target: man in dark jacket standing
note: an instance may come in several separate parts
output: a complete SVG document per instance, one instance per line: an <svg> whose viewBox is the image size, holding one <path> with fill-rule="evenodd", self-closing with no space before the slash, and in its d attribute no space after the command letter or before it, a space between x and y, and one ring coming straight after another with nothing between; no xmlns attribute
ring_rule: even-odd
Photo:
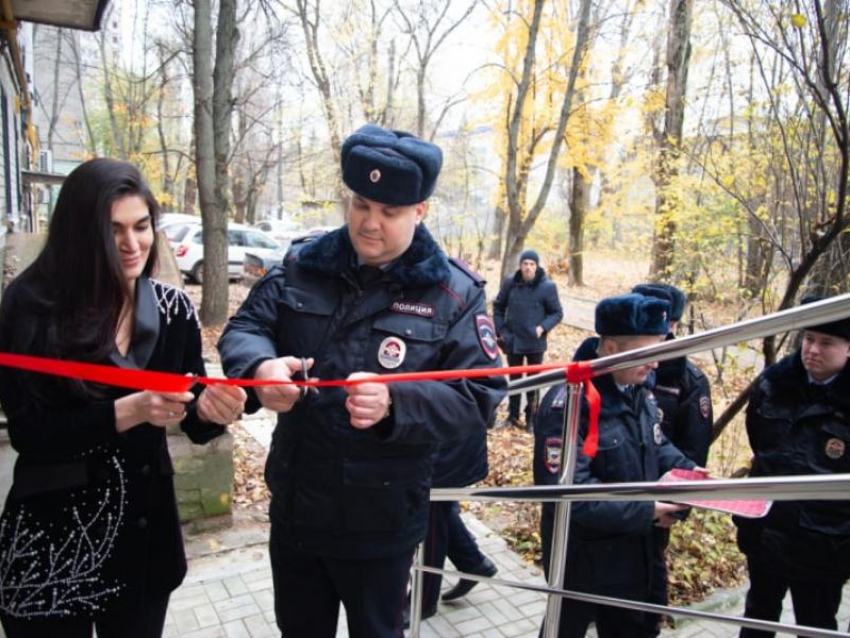
<svg viewBox="0 0 850 638"><path fill-rule="evenodd" d="M705 374L685 357L660 362L655 374L653 390L662 418L662 429L665 436L688 458L701 466L706 466L712 431L712 405L709 382ZM668 600L668 581L665 551L669 543L670 531L666 528L656 528L655 533L656 546L651 596L649 602L666 606ZM683 292L674 286L666 284L641 284L633 288L632 292L662 299L670 303L670 330L666 340L674 339L676 328L683 315L686 305L686 298ZM646 614L649 636L658 636L661 629L661 617L656 614ZM688 512L683 512L679 516L683 519Z"/></svg>
<svg viewBox="0 0 850 638"><path fill-rule="evenodd" d="M302 393L290 384L257 387L249 398L249 408L265 407L279 413L266 468L266 480L272 494L270 547L277 625L287 638L332 638L336 633L340 601L345 606L351 638L388 638L401 635L403 607L414 547L424 538L427 527L432 470L441 446L482 430L505 391L504 379L496 377L387 384L375 374L494 367L498 357L494 326L488 317L482 280L446 257L425 227L426 201L434 189L443 158L439 147L410 135L368 125L346 138L341 150L342 181L352 190L347 225L289 251L283 263L260 280L226 328L218 345L227 376L263 380L289 380L306 367L318 379L356 381L355 385L322 388L318 393Z"/></svg>
<svg viewBox="0 0 850 638"><path fill-rule="evenodd" d="M850 318L805 329L801 349L766 369L761 375L750 397L746 420L747 433L754 455L750 477L850 473ZM747 557L750 581L744 616L774 621L780 618L783 599L790 588L797 625L837 630L836 618L844 584L850 576L850 501L776 501L766 517L759 519L737 519L739 548ZM746 637L769 636L773 633L743 628L739 634ZM809 297L802 302L815 301L819 297Z"/></svg>
<svg viewBox="0 0 850 638"><path fill-rule="evenodd" d="M565 588L646 602L649 597L654 551L653 528L670 526L677 521L673 514L686 508L676 504L657 502L578 501L572 505L566 563ZM694 468L694 464L669 442L662 431L656 402L645 382L657 364L648 364L611 373L593 380L601 396L598 452L594 458L581 454L577 457L574 484L655 481L672 468ZM669 331L669 302L633 293L605 299L597 305L595 323L599 338L589 338L579 348L574 359L587 360L640 348L662 341ZM585 635L588 625L594 621L600 638L644 636L646 621L642 612L563 599L558 638L579 638ZM554 386L543 399L535 428L534 484L557 485L561 469L563 421L567 386ZM543 504L541 520L544 566L548 576L552 539L554 504ZM587 405L583 403L578 442L580 450L587 434L588 420Z"/></svg>
<svg viewBox="0 0 850 638"><path fill-rule="evenodd" d="M539 264L539 255L533 250L525 250L520 257L520 267L515 274L505 279L493 304L494 319L500 344L507 356L509 366L541 364L547 347L547 335L564 317L555 283L547 277L544 270ZM537 391L526 393L525 423L527 431L531 432L537 407ZM504 425L520 426L519 418L521 403L521 395L517 394L509 398L509 415ZM524 375L511 375L511 381L520 378Z"/></svg>

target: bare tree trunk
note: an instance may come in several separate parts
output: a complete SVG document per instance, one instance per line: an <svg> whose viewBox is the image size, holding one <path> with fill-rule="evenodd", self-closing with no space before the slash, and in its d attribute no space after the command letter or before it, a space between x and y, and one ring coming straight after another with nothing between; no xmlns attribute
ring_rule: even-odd
<svg viewBox="0 0 850 638"><path fill-rule="evenodd" d="M320 0L316 0L311 12L309 5L309 0L296 0L297 12L305 38L309 65L320 94L329 134L330 149L336 165L339 165L341 145L341 137L337 112L331 92L331 83L327 72L327 68L321 53L319 38L320 14ZM341 187L336 189L341 192Z"/></svg>
<svg viewBox="0 0 850 638"><path fill-rule="evenodd" d="M159 56L160 68L160 79L156 107L157 111L157 131L160 144L162 161L162 193L173 200L174 195L174 178L171 172L169 153L169 149L164 129L165 118L164 105L166 92L170 78L169 79L166 57L164 48L160 42L157 48Z"/></svg>
<svg viewBox="0 0 850 638"><path fill-rule="evenodd" d="M74 59L75 71L78 93L86 136L86 147L87 153L91 156L96 156L97 147L87 108L87 102L84 89L84 78L81 61L77 34L72 32L67 35L69 35L71 46L70 46Z"/></svg>
<svg viewBox="0 0 850 638"><path fill-rule="evenodd" d="M53 78L52 95L48 131L46 140L48 149L53 149L53 138L59 119L59 113L60 109L59 100L60 70L60 66L62 50L63 31L60 27L56 33L55 54L53 73Z"/></svg>
<svg viewBox="0 0 850 638"><path fill-rule="evenodd" d="M569 286L584 286L583 275L584 226L590 189L590 184L584 175L578 168L573 168L572 190L570 204L569 237Z"/></svg>
<svg viewBox="0 0 850 638"><path fill-rule="evenodd" d="M656 187L657 191L655 233L650 278L656 281L667 280L672 268L674 256L676 224L674 214L679 206L679 198L674 194L675 182L678 175L678 161L681 148L687 80L690 52L690 35L694 0L671 0L670 11L670 27L667 46L667 83L664 134L662 138L657 171Z"/></svg>
<svg viewBox="0 0 850 638"><path fill-rule="evenodd" d="M520 169L521 164L518 157L520 129L525 101L532 86L532 79L535 62L535 51L543 8L544 0L536 0L524 59L522 76L518 88L516 102L508 125L508 147L505 179L509 214L505 253L502 262L502 277L506 276L515 266L523 249L525 240L545 206L551 188L564 135L571 112L576 82L589 40L589 22L592 0L582 0L579 12L575 45L563 101L560 109L559 118L547 162L545 175L536 199L523 220L522 212L525 206L522 189L527 187L528 173Z"/></svg>
<svg viewBox="0 0 850 638"><path fill-rule="evenodd" d="M228 306L226 213L219 200L216 176L216 154L213 100L213 76L212 15L210 0L195 0L193 46L195 110L196 167L198 193L204 229L203 239L204 251L203 278L203 294L201 308L201 319L204 325L211 326L220 324L225 320Z"/></svg>
<svg viewBox="0 0 850 638"><path fill-rule="evenodd" d="M98 38L99 47L102 65L104 98L106 105L109 119L112 142L112 153L120 159L127 160L127 149L125 139L123 126L119 124L116 112L115 98L112 83L112 66L107 59L106 42L106 30L102 30Z"/></svg>

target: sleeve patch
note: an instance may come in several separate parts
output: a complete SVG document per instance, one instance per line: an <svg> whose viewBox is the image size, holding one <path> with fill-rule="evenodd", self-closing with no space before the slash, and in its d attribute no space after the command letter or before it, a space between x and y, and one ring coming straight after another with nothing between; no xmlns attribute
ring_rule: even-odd
<svg viewBox="0 0 850 638"><path fill-rule="evenodd" d="M544 446L544 466L549 473L556 475L560 473L562 456L562 439L559 437L547 437Z"/></svg>
<svg viewBox="0 0 850 638"><path fill-rule="evenodd" d="M496 337L495 327L491 318L485 314L479 314L475 316L476 330L480 346L485 354L492 360L496 360L499 353Z"/></svg>

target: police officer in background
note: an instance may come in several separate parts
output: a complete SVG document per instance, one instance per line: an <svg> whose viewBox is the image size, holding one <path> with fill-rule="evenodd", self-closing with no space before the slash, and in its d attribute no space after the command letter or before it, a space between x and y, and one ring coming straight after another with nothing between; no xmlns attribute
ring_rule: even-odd
<svg viewBox="0 0 850 638"><path fill-rule="evenodd" d="M713 417L709 382L705 374L684 356L658 363L653 390L662 418L662 429L665 436L688 458L701 466L706 465L711 440ZM657 528L655 532L656 548L650 602L666 606L668 600L668 583L665 551L669 543L670 529ZM633 288L632 292L667 300L670 304L670 330L666 340L674 339L676 329L686 307L686 298L683 292L674 286L665 284L641 284ZM661 627L661 617L656 614L646 614L648 625L648 635L659 635ZM679 516L683 519L688 512L683 512Z"/></svg>
<svg viewBox="0 0 850 638"><path fill-rule="evenodd" d="M750 477L850 473L850 318L804 329L801 349L763 371L750 396L746 419L747 432L754 455ZM766 517L759 519L735 519L738 528L738 545L747 558L750 582L745 608L745 617L775 621L780 618L783 599L790 589L797 624L835 630L842 589L850 574L850 501L775 501ZM740 636L773 636L770 632L742 628ZM820 300L813 296L804 299L803 303Z"/></svg>
<svg viewBox="0 0 850 638"><path fill-rule="evenodd" d="M352 192L346 225L289 251L282 264L260 280L226 328L218 345L227 376L275 381L294 378L305 366L313 378L358 380L360 384L303 394L290 384L256 387L248 401L253 410L262 406L279 413L266 468L266 480L272 494L270 545L277 625L287 638L330 638L336 634L340 601L345 607L352 638L385 638L401 635L403 608L413 551L427 530L432 468L441 445L483 429L505 391L504 379L497 377L392 384L368 380L377 374L493 367L498 357L494 326L487 314L482 280L446 256L424 226L428 198L434 189L443 158L439 147L410 135L367 124L345 140L341 150L342 179Z"/></svg>
<svg viewBox="0 0 850 638"><path fill-rule="evenodd" d="M686 508L680 505L658 502L577 501L572 504L564 588L640 601L649 601L653 561L655 554L654 527L671 527L678 519L672 515ZM646 364L597 377L594 382L601 396L598 452L594 458L579 453L574 476L574 484L654 481L674 467L691 469L696 466L666 439L655 400L645 383L657 364ZM595 328L600 337L587 339L576 352L575 360L588 360L628 351L661 342L669 332L669 303L664 300L632 293L602 300L595 309ZM559 638L577 638L585 635L589 624L595 621L599 637L638 637L646 634L646 620L642 612L563 599ZM557 485L563 456L562 435L567 389L563 384L549 390L542 401L535 429L534 484ZM544 502L541 519L544 569L548 573L551 550L554 504ZM587 435L588 415L586 400L582 407L578 444L580 450Z"/></svg>
<svg viewBox="0 0 850 638"><path fill-rule="evenodd" d="M506 354L509 366L533 365L542 363L547 346L547 335L564 317L555 283L547 277L545 271L539 264L539 255L533 250L526 250L520 256L520 267L515 274L505 279L493 304L494 319L500 344ZM525 424L527 431L531 432L537 407L537 391L526 392ZM509 398L509 415L504 425L519 426L521 395L516 393ZM510 376L511 381L522 378L522 374Z"/></svg>

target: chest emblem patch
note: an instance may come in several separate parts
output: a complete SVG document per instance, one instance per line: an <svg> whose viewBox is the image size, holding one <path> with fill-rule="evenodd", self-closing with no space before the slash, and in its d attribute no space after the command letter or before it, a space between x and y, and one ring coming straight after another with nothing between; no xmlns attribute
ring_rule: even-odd
<svg viewBox="0 0 850 638"><path fill-rule="evenodd" d="M380 343L378 354L378 361L383 368L388 369L395 369L401 366L405 358L407 346L404 341L397 337L387 337Z"/></svg>
<svg viewBox="0 0 850 638"><path fill-rule="evenodd" d="M477 314L475 318L476 329L479 342L485 354L492 360L496 360L499 353L496 337L496 332L495 327L491 318L485 314Z"/></svg>
<svg viewBox="0 0 850 638"><path fill-rule="evenodd" d="M655 423L653 427L653 435L654 441L656 445L661 445L664 441L664 436L662 428L660 423Z"/></svg>
<svg viewBox="0 0 850 638"><path fill-rule="evenodd" d="M826 442L825 449L825 453L828 458L836 460L844 456L846 447L845 443L843 440L836 438L831 438Z"/></svg>
<svg viewBox="0 0 850 638"><path fill-rule="evenodd" d="M562 452L562 442L560 437L549 437L545 439L544 460L544 465L547 471L552 474L559 474L561 466Z"/></svg>

